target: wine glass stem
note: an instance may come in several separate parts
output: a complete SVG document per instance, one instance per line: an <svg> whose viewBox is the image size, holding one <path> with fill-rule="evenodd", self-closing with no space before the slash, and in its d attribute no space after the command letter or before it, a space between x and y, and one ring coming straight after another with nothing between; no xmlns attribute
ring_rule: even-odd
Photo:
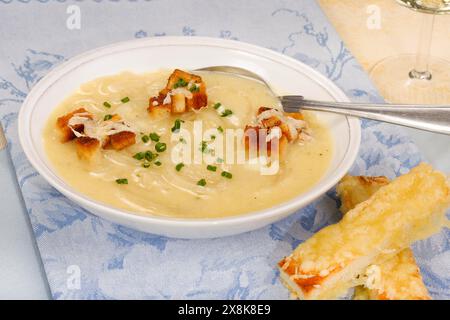
<svg viewBox="0 0 450 320"><path fill-rule="evenodd" d="M432 75L429 69L430 54L432 38L435 19L435 14L423 14L421 30L420 30L418 50L416 65L413 70L410 70L409 77L413 79L428 80L432 80Z"/></svg>

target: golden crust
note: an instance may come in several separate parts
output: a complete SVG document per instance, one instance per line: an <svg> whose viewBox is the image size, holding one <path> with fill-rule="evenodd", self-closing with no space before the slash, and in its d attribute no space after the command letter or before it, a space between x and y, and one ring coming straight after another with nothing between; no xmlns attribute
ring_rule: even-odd
<svg viewBox="0 0 450 320"><path fill-rule="evenodd" d="M411 249L407 248L392 258L380 264L379 264L381 279L378 289L370 289L363 286L358 286L355 290L354 299L360 300L364 299L381 300L425 300L430 299L427 289L423 282L420 272ZM344 214L355 207L355 206L371 197L380 188L388 184L390 179L383 177L346 176L340 182L337 187L337 191L342 203L341 210Z"/></svg>
<svg viewBox="0 0 450 320"><path fill-rule="evenodd" d="M200 76L193 74L187 72L179 69L175 69L169 77L167 82L166 89L173 89L178 81L181 79L188 83L192 81L195 83L200 83L202 82L202 78Z"/></svg>
<svg viewBox="0 0 450 320"><path fill-rule="evenodd" d="M376 177L356 176L352 176L346 175L340 182L337 187L337 192L339 196L341 201L341 205L340 210L345 213L354 208L358 204L366 200L383 186L389 184L389 179L383 176Z"/></svg>
<svg viewBox="0 0 450 320"><path fill-rule="evenodd" d="M100 147L100 141L94 138L88 137L80 137L75 140L76 151L79 158L85 160L90 160Z"/></svg>
<svg viewBox="0 0 450 320"><path fill-rule="evenodd" d="M261 121L263 126L255 126L247 125L244 130L244 142L246 154L251 154L255 149L257 156L261 153L260 149L264 144L262 139L266 140L266 138L270 133L272 129L279 128L281 132L281 137L279 138L277 146L273 146L273 139L266 142L267 156L271 156L272 152L276 149L278 149L279 159L284 159L288 143L289 142L294 140L286 124L285 124L276 116L272 116ZM303 120L303 116L299 113L285 113L286 116L299 120ZM271 110L274 108L260 107L257 112L258 116L265 111Z"/></svg>
<svg viewBox="0 0 450 320"><path fill-rule="evenodd" d="M79 108L65 115L58 118L56 122L56 126L60 134L60 141L64 143L76 138L76 136L72 130L68 125L69 122L72 117L77 114L86 114L82 116L91 119L94 117L87 110L83 108ZM84 125L80 124L79 125L73 126L73 130L81 133L84 129Z"/></svg>
<svg viewBox="0 0 450 320"><path fill-rule="evenodd" d="M183 113L192 110L197 110L207 106L208 100L206 92L206 86L201 77L197 75L186 72L176 68L169 77L165 88L159 92L158 96L150 98L148 110L149 114L153 117L164 117L169 115L172 113ZM185 88L190 91L189 98L183 93L178 93L170 96L170 102L166 100L167 95L171 95L171 90L176 89L180 87L180 80L181 82L181 88ZM187 87L191 85L196 87L193 88Z"/></svg>
<svg viewBox="0 0 450 320"><path fill-rule="evenodd" d="M421 164L408 173L396 179L389 184L382 187L367 200L361 203L347 213L339 223L324 228L296 248L292 254L280 263L280 269L281 275L285 281L290 281L298 297L304 299L332 299L337 298L355 285L355 279L364 274L370 265L381 263L393 257L406 248L413 242L427 237L437 232L446 221L445 211L450 205L450 188L445 175L434 170L428 164ZM305 286L294 282L294 279L321 277L312 289L309 283Z"/></svg>
<svg viewBox="0 0 450 320"><path fill-rule="evenodd" d="M136 138L135 140L136 134L133 132L127 131L123 131L109 136L106 142L103 147L103 148L107 149L111 148L118 151L130 146L136 143Z"/></svg>

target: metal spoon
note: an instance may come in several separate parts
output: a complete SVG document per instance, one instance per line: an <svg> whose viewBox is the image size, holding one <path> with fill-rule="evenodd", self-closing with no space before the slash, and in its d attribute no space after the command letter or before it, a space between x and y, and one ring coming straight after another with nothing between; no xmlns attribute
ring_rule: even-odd
<svg viewBox="0 0 450 320"><path fill-rule="evenodd" d="M450 135L450 105L428 105L386 104L353 103L343 102L331 102L308 100L302 96L296 95L278 97L285 112L297 112L301 109L308 110L323 111L369 119L405 126L432 132ZM237 67L225 66L214 66L197 69L195 71L209 71L229 73L254 79L264 83L273 92L269 84L260 76L248 70Z"/></svg>

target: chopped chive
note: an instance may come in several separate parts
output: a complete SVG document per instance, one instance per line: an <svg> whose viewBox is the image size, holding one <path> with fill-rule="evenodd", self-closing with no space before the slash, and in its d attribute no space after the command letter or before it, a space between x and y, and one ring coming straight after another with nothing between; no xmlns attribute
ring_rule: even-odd
<svg viewBox="0 0 450 320"><path fill-rule="evenodd" d="M211 135L210 138L213 142L216 138L216 136L215 135Z"/></svg>
<svg viewBox="0 0 450 320"><path fill-rule="evenodd" d="M217 110L218 109L221 107L221 103L217 103L215 104L214 104L213 108Z"/></svg>
<svg viewBox="0 0 450 320"><path fill-rule="evenodd" d="M172 132L178 132L180 130L181 126L181 121L180 119L176 119L174 123L174 125L171 129Z"/></svg>
<svg viewBox="0 0 450 320"><path fill-rule="evenodd" d="M200 179L197 183L197 185L201 186L205 186L206 184L206 180L204 179Z"/></svg>
<svg viewBox="0 0 450 320"><path fill-rule="evenodd" d="M182 137L180 137L179 139L179 143L180 142L184 144L186 144L186 140Z"/></svg>
<svg viewBox="0 0 450 320"><path fill-rule="evenodd" d="M179 172L185 165L182 163L178 163L175 168L177 172L178 171Z"/></svg>
<svg viewBox="0 0 450 320"><path fill-rule="evenodd" d="M158 142L160 138L160 136L156 133L150 133L149 136L152 141Z"/></svg>
<svg viewBox="0 0 450 320"><path fill-rule="evenodd" d="M157 161L153 163L157 166L161 166L163 164L159 161Z"/></svg>
<svg viewBox="0 0 450 320"><path fill-rule="evenodd" d="M207 170L214 172L216 172L217 168L217 167L212 165L208 165L207 168Z"/></svg>
<svg viewBox="0 0 450 320"><path fill-rule="evenodd" d="M147 168L149 168L151 164L149 162L145 161L146 162L142 163L142 167Z"/></svg>
<svg viewBox="0 0 450 320"><path fill-rule="evenodd" d="M156 142L155 149L158 152L164 152L167 148L167 147L166 143L158 142L157 144Z"/></svg>
<svg viewBox="0 0 450 320"><path fill-rule="evenodd" d="M154 155L151 151L147 151L144 153L144 157L146 160L151 162L152 161L159 155L155 154Z"/></svg>
<svg viewBox="0 0 450 320"><path fill-rule="evenodd" d="M188 81L187 83L183 78L179 78L177 82L174 85L174 87L175 89L179 87L186 87L188 85Z"/></svg>
<svg viewBox="0 0 450 320"><path fill-rule="evenodd" d="M140 160L144 159L145 155L145 153L143 152L139 152L137 153L132 157L135 159Z"/></svg>
<svg viewBox="0 0 450 320"><path fill-rule="evenodd" d="M199 92L200 89L198 88L200 87L194 84L189 90L190 92L194 93Z"/></svg>
<svg viewBox="0 0 450 320"><path fill-rule="evenodd" d="M232 174L226 171L223 171L221 174L221 176L226 178L230 179L232 178Z"/></svg>
<svg viewBox="0 0 450 320"><path fill-rule="evenodd" d="M130 101L130 98L129 97L125 97L121 99L121 101L122 103L126 103Z"/></svg>
<svg viewBox="0 0 450 320"><path fill-rule="evenodd" d="M216 129L221 133L225 132L224 131L224 129L220 126Z"/></svg>
<svg viewBox="0 0 450 320"><path fill-rule="evenodd" d="M206 141L202 141L201 144L201 149L200 149L202 153L206 152L208 145L208 143Z"/></svg>
<svg viewBox="0 0 450 320"><path fill-rule="evenodd" d="M221 117L226 117L234 113L231 111L233 110L227 109L223 111L221 115Z"/></svg>
<svg viewBox="0 0 450 320"><path fill-rule="evenodd" d="M150 139L150 137L146 135L143 135L141 138L144 143L147 143Z"/></svg>
<svg viewBox="0 0 450 320"><path fill-rule="evenodd" d="M106 114L108 115L105 115L103 120L106 121L111 120L113 116L110 114Z"/></svg>
<svg viewBox="0 0 450 320"><path fill-rule="evenodd" d="M117 184L128 184L128 179L124 178L119 178L121 179L117 179L115 180Z"/></svg>
<svg viewBox="0 0 450 320"><path fill-rule="evenodd" d="M111 104L105 101L103 104L103 106L107 108L111 108L112 107Z"/></svg>

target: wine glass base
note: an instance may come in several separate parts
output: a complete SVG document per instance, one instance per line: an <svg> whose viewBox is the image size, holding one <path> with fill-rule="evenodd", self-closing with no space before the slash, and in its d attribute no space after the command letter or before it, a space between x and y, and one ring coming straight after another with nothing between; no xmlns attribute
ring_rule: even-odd
<svg viewBox="0 0 450 320"><path fill-rule="evenodd" d="M450 104L450 62L443 59L432 57L430 58L429 69L431 76L424 76L420 79L411 78L414 73L413 68L416 62L416 55L404 54L386 58L376 64L370 71L370 77L379 91L386 101L391 103L446 104Z"/></svg>

